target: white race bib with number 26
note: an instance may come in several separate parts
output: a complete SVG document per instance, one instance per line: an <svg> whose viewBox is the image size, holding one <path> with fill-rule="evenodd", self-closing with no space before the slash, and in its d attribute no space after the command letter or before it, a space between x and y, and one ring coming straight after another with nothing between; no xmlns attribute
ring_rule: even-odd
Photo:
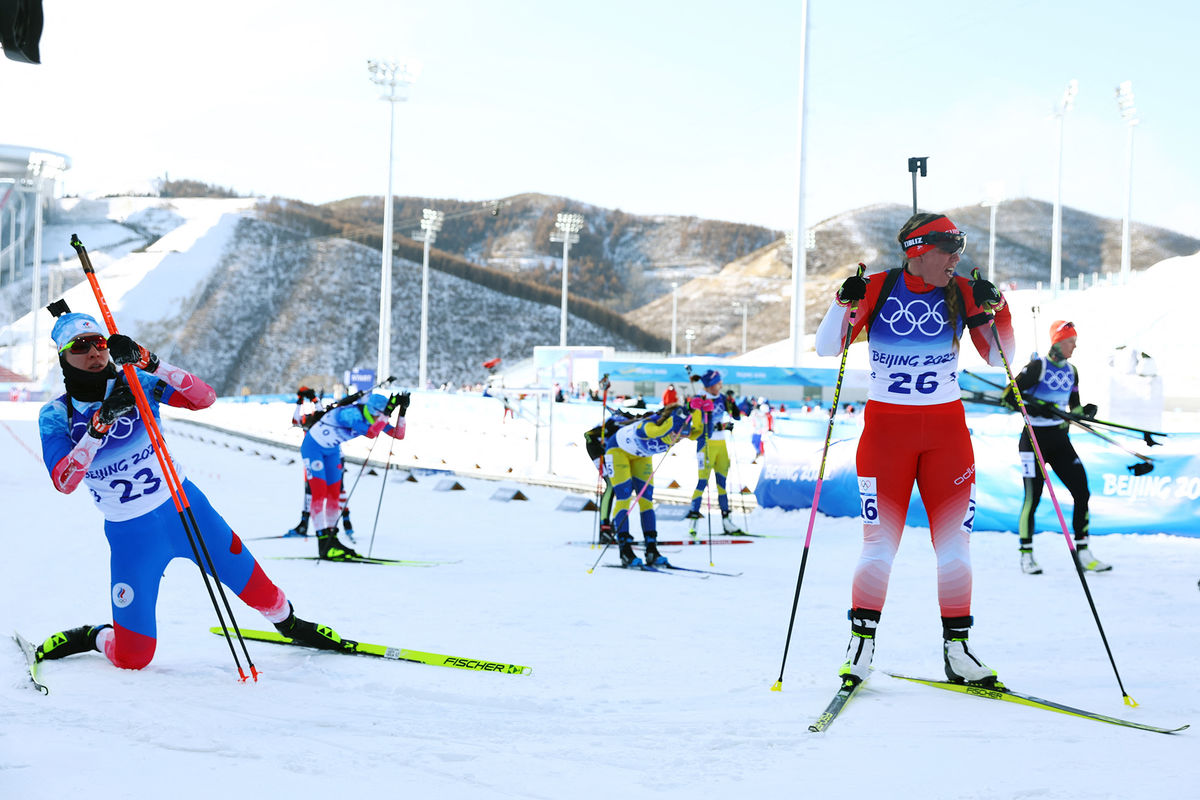
<svg viewBox="0 0 1200 800"><path fill-rule="evenodd" d="M866 525L880 525L876 479L872 477L859 477L858 482L860 497L862 522Z"/></svg>

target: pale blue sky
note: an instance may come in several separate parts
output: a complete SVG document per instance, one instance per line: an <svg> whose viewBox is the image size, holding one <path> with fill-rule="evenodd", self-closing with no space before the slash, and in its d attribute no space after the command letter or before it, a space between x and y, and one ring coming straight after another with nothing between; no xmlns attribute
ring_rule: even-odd
<svg viewBox="0 0 1200 800"><path fill-rule="evenodd" d="M165 173L314 202L386 192L388 109L366 73L367 58L420 61L423 73L397 112L395 194L483 200L532 190L638 213L685 214L791 228L796 215L799 2L662 2L622 0L588 3L375 0L359 2L212 0L205 2L46 0L41 67L0 60L0 143L46 147L72 156L68 191L109 191ZM930 174L919 183L921 207L939 209L977 203L998 184L1005 195L1054 200L1055 124L1051 114L1069 79L1079 80L1079 94L1065 125L1063 204L1114 218L1124 214L1126 129L1113 96L1120 81L1132 80L1142 121L1135 133L1133 218L1200 236L1196 30L1200 15L1193 3L1029 0L921 3L811 0L810 23L807 209L810 224L842 211L880 202L911 203L907 156L929 155Z"/></svg>

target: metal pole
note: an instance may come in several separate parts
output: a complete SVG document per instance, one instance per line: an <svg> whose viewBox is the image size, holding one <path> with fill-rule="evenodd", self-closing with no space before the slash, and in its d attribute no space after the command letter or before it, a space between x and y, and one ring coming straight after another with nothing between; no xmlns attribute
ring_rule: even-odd
<svg viewBox="0 0 1200 800"><path fill-rule="evenodd" d="M383 231L383 248L381 274L379 334L377 360L377 380L390 375L391 304L391 283L394 239L393 222L393 183L395 92L395 83L393 79L388 97L390 114L387 183L387 193L385 197Z"/></svg>
<svg viewBox="0 0 1200 800"><path fill-rule="evenodd" d="M43 180L39 175L36 179L34 218L33 269L32 298L31 365L31 377L34 382L39 381L39 361L37 355L38 329L39 311L41 307L41 275L43 224L42 216L43 188Z"/></svg>
<svg viewBox="0 0 1200 800"><path fill-rule="evenodd" d="M566 235L563 240L563 254L561 300L560 329L560 338L559 343L560 347L567 347L568 296L568 264L570 237Z"/></svg>
<svg viewBox="0 0 1200 800"><path fill-rule="evenodd" d="M421 295L420 335L419 350L419 366L418 385L423 391L427 385L427 354L429 261L432 235L428 229L424 231Z"/></svg>
<svg viewBox="0 0 1200 800"><path fill-rule="evenodd" d="M742 305L742 346L741 351L743 355L747 352L747 306L744 302Z"/></svg>
<svg viewBox="0 0 1200 800"><path fill-rule="evenodd" d="M672 283L672 313L671 336L671 357L677 356L677 331L678 283Z"/></svg>
<svg viewBox="0 0 1200 800"><path fill-rule="evenodd" d="M1134 126L1137 120L1130 122L1128 127L1127 150L1127 166L1126 191L1122 236L1121 277L1121 284L1128 284L1131 272L1131 208L1133 168Z"/></svg>
<svg viewBox="0 0 1200 800"><path fill-rule="evenodd" d="M990 208L989 241L988 281L994 284L995 246L996 236L995 231L997 210L998 204L993 204Z"/></svg>
<svg viewBox="0 0 1200 800"><path fill-rule="evenodd" d="M807 67L808 55L808 0L802 0L800 14L800 60L798 131L797 211L796 224L793 234L792 303L790 323L790 334L793 346L792 365L798 367L800 363L806 324L806 289L807 275L806 252L806 216L805 201L806 179L806 140L805 136Z"/></svg>
<svg viewBox="0 0 1200 800"><path fill-rule="evenodd" d="M1056 115L1058 119L1057 133L1056 196L1052 219L1051 286L1051 297L1057 297L1061 282L1062 190L1064 123L1066 114L1070 109L1078 88L1078 81L1073 79L1069 82L1060 102Z"/></svg>

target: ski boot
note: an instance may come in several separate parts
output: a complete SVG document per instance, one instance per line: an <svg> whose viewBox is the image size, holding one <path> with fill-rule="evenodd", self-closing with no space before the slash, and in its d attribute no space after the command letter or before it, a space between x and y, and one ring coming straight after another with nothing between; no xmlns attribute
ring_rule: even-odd
<svg viewBox="0 0 1200 800"><path fill-rule="evenodd" d="M730 511L722 511L722 517L723 533L726 535L743 535L744 531L740 529L732 517Z"/></svg>
<svg viewBox="0 0 1200 800"><path fill-rule="evenodd" d="M1085 571L1101 572L1112 571L1112 565L1099 560L1090 552L1089 541L1086 536L1085 538L1075 540L1077 558L1080 565Z"/></svg>
<svg viewBox="0 0 1200 800"><path fill-rule="evenodd" d="M53 634L36 648L36 661L52 660L90 651L98 651L97 642L97 637L100 631L112 625L106 624L91 626L86 625Z"/></svg>
<svg viewBox="0 0 1200 800"><path fill-rule="evenodd" d="M1043 571L1034 558L1032 545L1022 545L1020 548L1020 565L1023 573L1033 575L1042 574Z"/></svg>
<svg viewBox="0 0 1200 800"><path fill-rule="evenodd" d="M321 625L301 619L295 616L293 607L289 601L289 615L284 621L275 624L275 628L283 635L298 643L318 649L341 651L353 651L356 643L352 641L342 639L338 633L327 626Z"/></svg>
<svg viewBox="0 0 1200 800"><path fill-rule="evenodd" d="M348 508L342 512L342 526L345 537L352 543L356 543L353 527L349 515Z"/></svg>
<svg viewBox="0 0 1200 800"><path fill-rule="evenodd" d="M643 560L636 555L632 547L633 537L627 532L618 532L617 537L619 545L619 553L622 566L628 568L640 568L644 564Z"/></svg>
<svg viewBox="0 0 1200 800"><path fill-rule="evenodd" d="M617 541L613 527L610 522L606 521L599 524L599 536L598 540L601 545L617 544Z"/></svg>
<svg viewBox="0 0 1200 800"><path fill-rule="evenodd" d="M876 628L880 618L880 611L856 608L849 611L848 616L851 622L851 636L847 649L846 660L840 668L838 674L843 682L860 683L868 676L874 652Z"/></svg>
<svg viewBox="0 0 1200 800"><path fill-rule="evenodd" d="M702 517L698 509L693 508L688 511L684 518L688 520L688 531L690 536L695 537L697 536L697 526L698 522Z"/></svg>
<svg viewBox="0 0 1200 800"><path fill-rule="evenodd" d="M358 554L352 549L343 545L337 538L337 527L331 527L317 531L318 551L319 559L335 561L347 561L359 558Z"/></svg>
<svg viewBox="0 0 1200 800"><path fill-rule="evenodd" d="M947 678L951 683L976 685L991 688L1004 688L998 680L996 672L981 662L968 647L968 636L973 616L960 617L942 618L943 626L943 646L945 671Z"/></svg>
<svg viewBox="0 0 1200 800"><path fill-rule="evenodd" d="M669 562L667 558L660 553L657 547L657 535L656 531L645 531L644 534L646 544L644 559L646 564L650 566L669 566Z"/></svg>
<svg viewBox="0 0 1200 800"><path fill-rule="evenodd" d="M310 515L309 511L303 511L301 515L301 520L295 527L287 531L284 535L285 538L300 537L306 537Z"/></svg>

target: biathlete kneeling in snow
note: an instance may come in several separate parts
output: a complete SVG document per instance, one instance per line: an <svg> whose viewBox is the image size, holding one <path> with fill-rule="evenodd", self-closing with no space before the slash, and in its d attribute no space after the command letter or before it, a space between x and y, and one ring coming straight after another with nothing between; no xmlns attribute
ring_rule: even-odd
<svg viewBox="0 0 1200 800"><path fill-rule="evenodd" d="M50 635L35 651L39 662L98 649L117 667L140 670L151 662L156 648L156 606L160 581L169 562L178 557L196 561L142 419L138 416L133 393L115 364L133 364L155 419L162 404L193 410L209 407L216 398L212 387L187 371L164 362L128 337L118 334L106 338L96 320L89 315L69 312L59 315L51 334L58 349L67 393L45 404L38 415L43 457L56 490L70 494L83 482L105 518L104 530L110 546L112 624L87 625ZM178 463L174 466L220 580L247 604L260 612L283 634L305 645L325 649L344 649L341 638L331 629L297 618L285 593L271 581L247 548L196 485L186 479Z"/></svg>

